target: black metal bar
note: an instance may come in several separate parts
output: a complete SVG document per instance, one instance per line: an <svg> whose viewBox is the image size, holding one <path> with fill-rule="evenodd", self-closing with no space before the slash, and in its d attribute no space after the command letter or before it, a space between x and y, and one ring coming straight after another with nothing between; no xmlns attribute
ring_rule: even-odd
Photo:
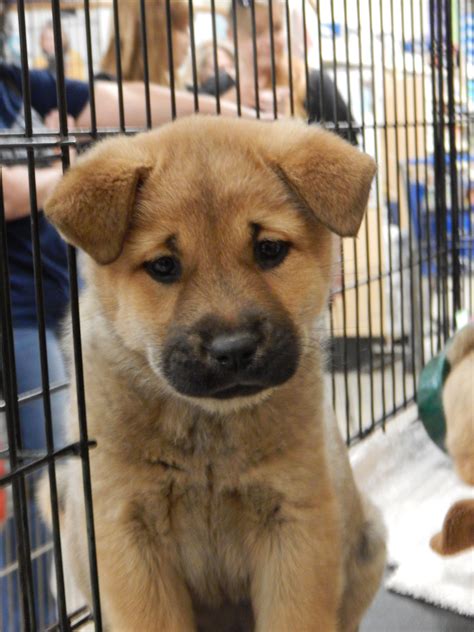
<svg viewBox="0 0 474 632"><path fill-rule="evenodd" d="M92 43L91 18L90 13L90 0L84 0L85 26L86 34L87 65L88 69L89 101L91 124L90 128L92 137L97 138L97 126L96 109L95 96L94 73Z"/></svg>
<svg viewBox="0 0 474 632"><path fill-rule="evenodd" d="M57 100L58 106L60 135L65 139L68 135L68 119L67 104L65 82L65 73L62 34L60 6L59 0L52 0L52 16L54 39L56 66L56 78ZM69 168L69 154L66 146L62 146L62 159L64 168Z"/></svg>
<svg viewBox="0 0 474 632"><path fill-rule="evenodd" d="M24 134L12 132L7 135L0 132L0 149L24 148L29 147L42 148L51 147L74 146L80 139L89 140L92 132L88 131L74 130L74 134L69 134L65 139L58 139L54 133L33 133L31 137L25 138ZM391 130L396 128L401 129L408 129L416 127L414 123L401 122L396 125L392 123L385 124L378 121L377 126L366 122L365 127L366 130ZM362 128L353 122L350 126L346 121L338 121L338 131L347 131L352 130L354 134L359 134ZM108 130L105 132L98 130L97 135L99 139L123 133L115 130ZM130 127L125 130L125 135L134 135L142 130L142 127ZM331 121L320 122L326 129L335 130L337 125ZM15 164L22 159L17 159ZM466 124L468 122L466 114ZM38 162L40 158L35 159ZM51 158L47 159L51 162Z"/></svg>
<svg viewBox="0 0 474 632"><path fill-rule="evenodd" d="M21 587L23 595L22 604L23 624L26 630L35 630L37 623L35 607L35 599L34 584L31 557L31 545L28 521L27 487L25 477L21 476L13 482L15 514L18 558L20 571ZM21 423L17 399L17 388L14 353L13 328L11 317L10 305L8 305L7 330L2 332L6 337L7 352L8 360L4 367L4 376L7 370L11 373L6 390L9 390L10 406L14 406L13 415L9 415L7 397L7 426L12 425L7 431L10 450L10 469L15 469L17 461L17 450L22 449ZM18 23L20 43L22 86L22 93L25 127L25 136L31 136L33 131L32 116L32 98L30 84L24 0L19 0L17 5L18 9ZM8 263L6 257L7 242L5 233L2 239L5 258L4 278L8 280ZM30 198L32 194L31 187L32 182L31 174L33 154L29 151L27 156L28 162ZM1 222L4 229L5 216L3 205L3 186L1 192L2 199ZM7 302L9 303L8 288L7 291Z"/></svg>
<svg viewBox="0 0 474 632"><path fill-rule="evenodd" d="M211 20L212 30L213 52L214 76L215 87L216 109L216 113L221 114L220 97L219 70L217 48L217 34L216 17L215 0L211 0Z"/></svg>
<svg viewBox="0 0 474 632"><path fill-rule="evenodd" d="M415 166L416 200L417 230L421 243L421 232L422 228L421 217L420 190L420 159L418 135L420 130L418 115L419 110L418 103L418 89L415 72L412 72L412 81L414 112L414 120ZM419 306L420 310L416 317L420 325L418 333L420 340L416 340L417 332L415 328L415 337L414 341L417 349L419 348L420 358L414 376L414 384L415 392L417 389L416 376L420 368L424 366L425 362L425 354L424 347L425 343L424 320L424 312L423 271L421 265L417 265L418 272L419 296ZM410 4L411 10L410 15L413 47L416 40L415 35L415 29L414 0L411 0ZM411 232L410 245L410 250L413 261L413 251L412 234ZM422 256L420 242L420 256ZM421 30L421 23L419 25Z"/></svg>
<svg viewBox="0 0 474 632"><path fill-rule="evenodd" d="M309 106L309 77L308 54L307 32L306 15L306 0L302 0L302 15L303 37L304 64L305 75L306 97L306 102ZM322 76L321 74L321 85L323 85ZM319 10L319 1L317 5ZM322 66L321 71L322 73Z"/></svg>
<svg viewBox="0 0 474 632"><path fill-rule="evenodd" d="M413 389L416 393L416 355L415 324L415 302L413 272L413 228L411 218L411 212L409 207L408 214L408 242L409 270L409 281L410 303L409 307L410 313L410 332L409 334L412 382ZM407 122L408 116L408 94L406 64L406 45L405 22L405 0L401 0L401 12L402 18L401 23L402 45L403 50L402 57L403 89L403 98L405 122ZM408 176L410 148L408 129L405 125L404 131L405 141L405 155L407 178L408 185ZM414 131L415 137L417 132L415 124Z"/></svg>
<svg viewBox="0 0 474 632"><path fill-rule="evenodd" d="M92 617L89 612L79 617L70 624L70 627L71 631L74 630L83 630L83 626L87 623L92 620Z"/></svg>
<svg viewBox="0 0 474 632"><path fill-rule="evenodd" d="M400 203L402 198L401 185L400 160L399 122L397 75L395 34L395 11L394 0L390 0L390 14L392 30L391 35L391 48L393 68L392 79L392 84L394 104L395 132L396 175L396 186L398 205L399 207L398 220L396 224L398 231L398 253L400 276L400 306L401 316L400 321L401 337L402 359L402 386L403 400L407 401L406 374L405 325L405 302L404 277L402 272L403 248Z"/></svg>
<svg viewBox="0 0 474 632"><path fill-rule="evenodd" d="M333 79L333 114L334 122L336 126L336 133L339 129L339 123L337 107L338 84L337 73L337 55L336 42L335 27L334 0L331 0L330 4L331 10L331 21L332 43L332 49L333 57L332 61Z"/></svg>
<svg viewBox="0 0 474 632"><path fill-rule="evenodd" d="M20 420L17 398L17 385L15 363L12 314L9 286L9 272L7 252L7 243L3 194L3 178L0 178L0 286L1 316L0 320L1 330L1 356L4 385L4 393L6 404L6 417L7 437L9 448L9 460L10 470L16 470L18 463L18 452L22 447ZM12 495L16 536L16 543L21 589L19 599L22 611L23 625L26 632L34 632L36 627L33 580L31 562L31 549L28 526L28 518L26 488L24 475L13 477L12 484Z"/></svg>
<svg viewBox="0 0 474 632"><path fill-rule="evenodd" d="M236 92L236 97L238 116L241 117L241 100L240 77L239 51L238 36L237 10L236 5L237 0L232 0L231 10L232 12L232 32L234 52L234 66L235 70Z"/></svg>
<svg viewBox="0 0 474 632"><path fill-rule="evenodd" d="M17 399L19 404L40 399L43 395L43 388L37 388L19 395ZM70 382L63 382L48 386L51 394L58 391L63 390L67 388ZM5 401L0 399L0 412L4 412L6 408Z"/></svg>
<svg viewBox="0 0 474 632"><path fill-rule="evenodd" d="M471 102L468 98L467 101L467 118L466 116L467 127L468 149L467 154L468 158L467 162L468 184L469 197L467 202L470 209L474 201L471 204L471 196L474 196L474 185L471 175L472 171L471 150L472 132L471 123L473 111L468 109ZM474 301L473 297L474 293L473 273L472 269L473 265L473 257L469 255L468 262L469 296L469 313L474 314ZM469 243L474 245L474 221L469 221L470 231L468 235ZM467 77L468 48L466 39L465 68L464 76ZM471 51L470 55L471 63L474 63L474 56ZM467 5L465 5L464 15L467 16L468 12Z"/></svg>
<svg viewBox="0 0 474 632"><path fill-rule="evenodd" d="M472 129L471 128L472 111L469 110L470 99L467 97L466 102L467 111L465 119L466 127L466 133L468 141L467 150L467 163L466 167L467 179L467 208L470 213L471 207L474 202L470 202L474 197L474 187L471 175L472 171L471 150ZM467 281L469 289L468 310L470 314L474 314L473 258L470 254L467 258ZM468 41L466 36L464 53L461 57L464 61L464 76L465 82L460 85L464 85L467 92L468 61L470 56L470 62L474 64L474 55L468 49ZM474 224L472 217L468 223L468 232L466 237L470 245L474 244ZM467 0L465 1L463 15L467 17L468 13Z"/></svg>
<svg viewBox="0 0 474 632"><path fill-rule="evenodd" d="M321 25L320 2L317 2L316 6L317 14L318 40L319 65L320 79L319 104L320 120L320 124L325 127L325 118L324 97L325 93L324 82L324 63L322 49L322 34ZM334 354L331 354L331 362L330 366L332 399L332 405L335 412L336 410L337 397L335 373L335 361ZM303 37L305 56L305 69L306 101L309 105L309 71L307 61L307 35L305 19L303 27L304 30ZM331 298L329 305L329 315L330 335L332 341L334 338L334 321L333 298ZM305 0L302 0L304 8Z"/></svg>
<svg viewBox="0 0 474 632"><path fill-rule="evenodd" d="M285 0L285 14L286 20L287 42L288 75L289 90L290 106L290 113L293 118L295 111L294 97L293 74L293 60L292 49L291 26L289 0Z"/></svg>
<svg viewBox="0 0 474 632"><path fill-rule="evenodd" d="M88 548L93 615L96 628L99 632L102 630L102 621L96 551L90 465L85 393L81 340L81 331L79 309L79 299L77 277L77 268L76 253L74 247L68 246L69 279L71 294L71 314L74 364L81 452L83 480L83 488Z"/></svg>
<svg viewBox="0 0 474 632"><path fill-rule="evenodd" d="M429 259L431 255L431 247L430 212L430 202L428 194L428 162L427 158L429 154L428 143L428 135L426 81L425 65L423 62L422 67L422 96L423 118L423 138L424 154L425 158L424 163L425 193L424 198L426 206L425 219L424 227L426 231L427 239L427 255ZM434 357L434 337L432 311L433 309L433 285L431 263L430 263L427 270L428 274L428 317L430 336L430 357ZM420 28L421 44L424 58L425 44L426 44L425 35L423 6L423 0L420 0L419 11L420 9ZM433 76L431 80L433 83Z"/></svg>
<svg viewBox="0 0 474 632"><path fill-rule="evenodd" d="M357 384L357 406L358 416L357 414L359 432L362 432L362 394L361 371L361 358L360 335L359 319L360 307L359 284L358 255L359 257L357 240L353 239L354 274L355 286L356 342L356 362ZM349 120L349 132L351 140L353 136L352 123L352 101L351 80L349 62L349 38L348 21L347 0L344 0L343 6L344 12L344 32L345 54L346 76L346 86L348 97L347 102L348 112L350 113ZM365 223L367 226L367 217ZM370 342L369 349L372 346Z"/></svg>
<svg viewBox="0 0 474 632"><path fill-rule="evenodd" d="M75 250L68 245L69 284L71 293L71 311L74 349L74 361L76 369L80 363L81 374L76 376L77 394L79 413L79 423L82 447L82 459L86 523L88 537L89 563L93 612L96 629L101 630L102 624L95 544L92 499L87 432L87 425L85 413L84 388L82 370L80 343L79 312ZM61 20L59 0L53 0L52 5L57 77L56 82L61 136L68 136L66 91L62 40L61 33ZM119 107L121 128L124 128L122 84L120 57L120 36L116 41L116 54L119 95ZM62 158L63 168L68 169L70 162L68 147L62 147ZM114 0L114 17L115 27L119 26L119 19L116 0ZM59 532L59 520L56 526Z"/></svg>
<svg viewBox="0 0 474 632"><path fill-rule="evenodd" d="M41 378L43 393L43 407L45 418L45 428L47 449L50 454L54 449L54 444L47 355L45 309L44 304L42 280L42 268L39 235L39 221L36 194L35 163L33 150L30 146L27 150L31 217L31 227L35 288L40 356ZM52 514L52 531L54 546L54 556L60 625L62 630L67 630L67 617L63 568L59 528L58 501L54 461L50 461L48 465ZM59 15L55 14L53 6L54 33L56 52L59 45L61 50L57 58L57 67L61 73L61 64L63 63L60 24L58 29ZM26 46L26 29L24 11L19 11L19 22L24 42L22 60L22 68L24 73L28 73L28 66ZM32 132L30 103L28 122L26 132ZM35 618L36 614L33 609L32 625L35 626ZM26 93L28 101L31 97L28 86Z"/></svg>
<svg viewBox="0 0 474 632"><path fill-rule="evenodd" d="M64 139L58 139L57 134L53 135L47 134L36 135L34 134L27 138L24 137L24 134L15 134L13 133L4 138L0 133L0 149L12 150L13 149L23 148L27 149L30 148L39 149L55 147L72 146L76 145L76 140L75 136L69 136ZM14 164L19 164L22 160L21 158L14 158L13 160ZM91 133L87 132L82 134L89 137ZM51 159L49 156L47 164L51 164ZM23 160L24 163L27 164L27 160Z"/></svg>
<svg viewBox="0 0 474 632"><path fill-rule="evenodd" d="M465 106L465 92L467 89L467 78L463 71L464 70L462 60L464 52L462 43L463 35L461 28L462 16L461 0L457 0L457 15L459 16L458 23L457 38L459 43L458 58L458 84L460 87L461 102L458 117L458 121L461 131L462 136L466 139L467 130L462 110ZM462 158L460 168L460 211L461 217L459 234L462 242L464 242L470 238L466 234L465 220L469 217L470 210L469 207L469 185L466 189L465 183L469 181L469 169L468 160ZM472 257L466 257L462 263L461 268L461 307L467 304L467 298L469 291L471 277L467 274L462 274L465 268L470 268ZM459 257L461 257L461 250L459 250ZM468 157L469 155L469 144L468 146Z"/></svg>
<svg viewBox="0 0 474 632"><path fill-rule="evenodd" d="M345 281L344 248L341 238L339 245L341 264L341 296L342 308L343 330L343 364L345 407L346 432L347 442L349 442L350 432L351 406L348 378L348 361L347 338L347 311ZM331 8L333 64L334 81L333 82L334 91L333 96L333 112L336 134L339 129L339 124L337 106L338 97L337 80L337 61L336 40L335 25L334 0L331 0Z"/></svg>
<svg viewBox="0 0 474 632"><path fill-rule="evenodd" d="M432 117L434 145L435 195L436 237L435 247L437 254L436 279L437 317L437 351L441 350L443 342L442 340L441 309L442 302L441 291L441 251L440 220L441 212L440 208L441 200L441 177L439 163L440 128L438 122L438 100L436 78L436 44L437 36L435 28L435 0L430 0L430 7L429 11L430 21L430 53L432 104Z"/></svg>
<svg viewBox="0 0 474 632"><path fill-rule="evenodd" d="M175 85L174 60L173 53L172 30L171 7L170 0L166 0L165 6L166 12L167 40L168 66L169 74L171 108L172 119L175 120L177 115Z"/></svg>
<svg viewBox="0 0 474 632"><path fill-rule="evenodd" d="M460 276L459 283L461 310L466 294L467 279L462 273L461 254L462 243L464 240L464 221L467 211L465 204L466 198L466 191L464 186L465 176L465 161L461 149L461 154L458 166L459 198L459 235L458 254L460 266ZM456 66L457 68L457 85L459 85L460 101L457 114L455 108L454 117L462 137L465 133L464 122L462 118L463 98L463 86L467 87L467 83L463 84L462 68L461 57L462 53L461 18L460 20L461 12L460 0L455 0L455 8L458 15L456 37L459 44L457 52L453 43L453 52L456 52L456 64L453 63L453 73L456 78ZM453 38L454 36L454 23L453 25Z"/></svg>
<svg viewBox="0 0 474 632"><path fill-rule="evenodd" d="M96 629L102 630L102 623L94 528L92 495L89 456L89 444L87 426L81 343L77 272L76 254L73 247L69 246L67 250L69 274L69 282L71 298L71 314L73 341L73 351L80 436L83 479L83 489L85 504L86 527L87 531L92 605ZM62 45L59 0L53 0L53 24L55 36L55 48L57 56L57 89L60 120L60 131L63 136L67 136L67 107L64 68L62 54ZM62 147L62 160L64 169L69 168L69 155L67 147ZM114 23L119 24L116 0L114 0ZM116 44L116 53L118 62L120 66L120 38ZM121 74L119 79L119 105L121 92ZM120 127L124 127L122 117Z"/></svg>
<svg viewBox="0 0 474 632"><path fill-rule="evenodd" d="M270 45L271 76L272 91L273 101L273 114L275 119L279 118L278 117L277 89L276 81L277 82L275 62L275 53L274 32L273 9L273 0L268 0L268 15L269 23Z"/></svg>
<svg viewBox="0 0 474 632"><path fill-rule="evenodd" d="M448 109L449 159L451 203L451 235L452 279L453 287L452 291L453 299L452 330L456 330L456 315L461 306L461 293L460 286L461 270L459 256L460 230L459 221L458 182L457 163L456 136L455 104L453 58L452 19L452 0L445 0L445 16L447 72Z"/></svg>
<svg viewBox="0 0 474 632"><path fill-rule="evenodd" d="M113 13L114 35L115 55L115 59L117 78L118 97L119 119L119 126L121 131L125 131L125 115L124 108L123 85L123 78L122 67L121 50L120 19L118 5L118 0L113 0Z"/></svg>
<svg viewBox="0 0 474 632"><path fill-rule="evenodd" d="M36 186L34 156L33 151L28 149L29 164L28 168L30 193L31 225L35 288L38 329L38 338L40 354L41 378L41 383L43 391L43 406L45 422L46 447L50 455L54 450L54 441L48 363L46 337L46 325L43 286L43 280L39 232L39 220L36 193ZM48 472L50 488L53 547L53 554L56 578L57 600L61 629L66 631L68 625L60 533L59 518L59 508L55 464L51 460L48 464Z"/></svg>
<svg viewBox="0 0 474 632"><path fill-rule="evenodd" d="M378 176L375 179L375 193L377 201L377 251L378 267L379 307L379 318L380 336L383 340L385 336L384 325L384 311L383 294L382 271L382 212L380 200L380 186ZM374 22L372 0L369 0L369 18L370 40L370 56L372 67L372 82L374 129L374 159L377 164L379 160L379 147L377 131L378 124L377 109L377 95L375 81L375 63L374 40ZM385 366L383 354L382 355L382 366L380 372L380 378L382 389L382 416L385 417L386 406L385 395Z"/></svg>
<svg viewBox="0 0 474 632"><path fill-rule="evenodd" d="M437 87L434 82L434 89L438 91L434 99L434 107L438 107L435 120L435 165L436 213L437 250L441 253L445 248L447 241L446 237L447 219L446 192L446 167L444 106L443 37L443 5L441 0L437 0L435 10L431 18L433 22L432 40L433 44L433 54L436 50L437 63L433 58L434 66L437 70ZM447 255L439 258L439 266L437 271L439 308L438 319L438 350L441 350L449 336L449 311L447 296L448 259ZM436 32L434 28L434 20L436 16Z"/></svg>
<svg viewBox="0 0 474 632"><path fill-rule="evenodd" d="M20 42L21 68L22 82L22 95L25 124L25 134L27 137L32 135L33 128L32 123L32 116L31 95L27 43L27 36L25 16L25 9L24 0L18 0L17 4L18 10L18 23Z"/></svg>
<svg viewBox="0 0 474 632"><path fill-rule="evenodd" d="M251 18L252 43L253 51L253 67L254 79L255 101L255 106L257 119L261 118L260 117L260 108L259 85L258 53L257 48L256 16L255 11L255 6L254 2L250 2Z"/></svg>
<svg viewBox="0 0 474 632"><path fill-rule="evenodd" d="M44 456L38 457L34 460L24 465L18 465L7 474L3 475L0 481L0 487L3 487L13 482L20 475L25 475L40 469L47 465L54 464L56 459L72 456L81 456L82 452L82 445L79 441L79 443L70 444L60 449L53 449ZM88 441L87 446L88 449L96 447L96 443L93 441ZM16 455L17 461L20 454L18 450Z"/></svg>
<svg viewBox="0 0 474 632"><path fill-rule="evenodd" d="M442 184L442 173L440 173L440 127L438 123L438 98L436 80L436 45L437 35L435 29L435 0L430 0L430 41L431 83L432 111L433 123L434 154L435 186L435 205L436 227L436 274L435 278L436 284L437 312L437 345L436 350L440 351L443 343L442 338L441 315L441 247L441 239L440 235L441 231L440 220L441 212L440 208L441 202L441 190L444 188Z"/></svg>
<svg viewBox="0 0 474 632"><path fill-rule="evenodd" d="M394 303L392 242L390 229L391 223L390 207L391 193L391 183L389 166L389 145L387 119L388 115L387 108L387 92L385 46L385 42L383 39L381 49L383 73L382 78L382 88L384 111L384 156L386 167L386 194L388 203L387 232L389 267L389 292L390 314L391 357L392 391L392 403L395 407L396 395L395 348L394 346L395 332L395 318ZM385 33L384 18L384 13L381 7L380 14L380 21L382 36L384 37ZM397 131L396 122L393 127L396 135Z"/></svg>
<svg viewBox="0 0 474 632"><path fill-rule="evenodd" d="M150 96L150 79L149 72L148 49L147 29L146 20L146 11L145 0L140 0L140 23L141 39L144 75L145 100L146 122L147 129L151 129L152 125L151 105Z"/></svg>
<svg viewBox="0 0 474 632"><path fill-rule="evenodd" d="M198 83L197 70L195 37L194 20L194 13L193 0L188 0L189 27L190 33L190 46L191 60L193 84L194 108L195 112L199 112ZM238 111L240 116L240 95L238 92Z"/></svg>
<svg viewBox="0 0 474 632"><path fill-rule="evenodd" d="M348 21L347 0L344 0L343 4L344 18L344 33L345 55L346 88L347 92L347 109L349 113L349 118L348 122L349 134L350 139L352 139L353 133L352 106L352 96L350 76L349 57L349 38ZM356 252L356 243L354 239L355 254ZM337 61L335 57L335 62L337 65ZM358 260L356 256L354 260Z"/></svg>
<svg viewBox="0 0 474 632"><path fill-rule="evenodd" d="M79 629L86 623L92 620L91 614L87 606L83 606L85 607L80 608L69 615L68 619L69 627L68 629L71 630ZM57 622L55 624L48 626L43 632L58 632L60 628Z"/></svg>
<svg viewBox="0 0 474 632"><path fill-rule="evenodd" d="M366 151L366 126L364 96L362 53L362 29L360 9L360 0L357 0L357 22L358 50L359 66L358 70L359 78L360 102L361 112L361 131L362 149ZM369 394L370 400L371 422L373 424L375 420L374 387L373 354L372 344L369 344ZM365 258L367 273L367 280L370 276L371 262L369 243L369 224L368 219L365 223L365 229L366 249ZM368 325L369 339L373 340L372 317L372 305L370 287L367 296L367 305ZM376 185L377 199L379 202L379 194L378 177L376 177ZM360 288L360 281L358 278L358 284ZM358 431L362 431L361 426Z"/></svg>
<svg viewBox="0 0 474 632"><path fill-rule="evenodd" d="M46 583L46 587L41 580L37 580L36 584L37 592L36 594L37 598L37 622L39 629L43 629L45 625L45 600L50 592L47 580ZM34 532L30 536L32 539L33 550L40 541L41 525L40 520L34 520L30 530ZM45 555L40 554L36 558L37 571L40 577L44 573L45 567L44 569ZM34 551L31 556L34 556Z"/></svg>

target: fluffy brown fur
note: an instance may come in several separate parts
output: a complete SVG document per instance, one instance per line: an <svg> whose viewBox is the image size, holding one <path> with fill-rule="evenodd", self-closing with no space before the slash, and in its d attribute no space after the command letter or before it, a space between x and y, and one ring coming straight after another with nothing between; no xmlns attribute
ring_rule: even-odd
<svg viewBox="0 0 474 632"><path fill-rule="evenodd" d="M443 405L446 421L446 446L454 462L456 470L460 478L468 484L474 485L474 399L473 386L474 364L474 323L471 323L457 333L447 351L447 357L451 367L443 389Z"/></svg>
<svg viewBox="0 0 474 632"><path fill-rule="evenodd" d="M345 448L323 393L320 342L314 334L314 321L325 307L331 275L332 233L354 236L361 221L375 167L371 159L329 133L292 122L265 123L194 117L130 139L115 139L101 143L70 170L46 204L46 212L66 238L87 252L87 287L81 301L84 367L89 433L98 445L90 452L99 574L103 612L108 631L195 631L199 613L205 610L212 630L221 629L211 613L223 603L251 602L257 632L354 632L379 583L385 560L383 531L376 514L355 488ZM284 322L296 333L300 357L294 373L286 382L251 395L223 399L182 395L163 374L163 351L169 338L211 317L232 330L245 310L258 308L266 318ZM64 533L66 556L81 592L89 596L83 504L76 490L81 489L81 464L73 459L67 464ZM255 264L251 230L258 224L259 238L292 242L288 256L279 267L264 271ZM153 280L143 269L144 262L178 251L183 272L178 282L166 285ZM72 439L77 439L77 412L71 405L69 424Z"/></svg>

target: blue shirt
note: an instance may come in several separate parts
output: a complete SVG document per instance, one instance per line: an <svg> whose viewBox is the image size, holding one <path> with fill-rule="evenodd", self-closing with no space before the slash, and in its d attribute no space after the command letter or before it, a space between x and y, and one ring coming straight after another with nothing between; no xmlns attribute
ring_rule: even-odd
<svg viewBox="0 0 474 632"><path fill-rule="evenodd" d="M7 243L11 290L12 314L14 327L35 327L37 323L30 216L7 222ZM39 217L39 235L41 250L43 289L46 323L47 327L55 328L63 316L69 300L69 289L66 245L57 232L40 212ZM20 67L0 63L0 128L13 130L17 121L21 118L23 105ZM58 107L55 77L48 71L32 70L30 74L31 100L33 109L42 117ZM65 83L68 114L74 117L78 116L89 100L89 89L86 83L66 79ZM3 149L1 159L8 153Z"/></svg>

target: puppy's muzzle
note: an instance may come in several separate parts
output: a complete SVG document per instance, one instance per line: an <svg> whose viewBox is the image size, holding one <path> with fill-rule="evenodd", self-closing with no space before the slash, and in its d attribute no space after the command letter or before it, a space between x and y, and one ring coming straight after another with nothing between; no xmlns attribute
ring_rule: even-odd
<svg viewBox="0 0 474 632"><path fill-rule="evenodd" d="M175 332L164 348L163 363L164 374L168 381L178 392L190 396L223 399L253 395L265 389L279 385L287 381L294 373L298 365L299 355L298 339L292 324L285 319L274 321L266 317L243 318L236 327L230 327L216 319L208 317L203 319L192 328Z"/></svg>

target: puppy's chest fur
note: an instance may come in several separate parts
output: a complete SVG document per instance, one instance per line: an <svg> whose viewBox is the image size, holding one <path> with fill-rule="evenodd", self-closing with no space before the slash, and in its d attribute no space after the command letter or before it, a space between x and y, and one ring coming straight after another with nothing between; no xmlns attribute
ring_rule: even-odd
<svg viewBox="0 0 474 632"><path fill-rule="evenodd" d="M185 475L172 474L163 480L154 500L143 505L143 515L155 531L157 541L162 543L193 593L200 601L210 604L217 603L226 598L236 601L248 595L248 586L250 551L264 534L277 527L282 518L282 496L268 484L231 481L229 477L223 477L221 471L209 464L202 479Z"/></svg>
<svg viewBox="0 0 474 632"><path fill-rule="evenodd" d="M267 472L267 462L274 463L285 450L287 439L276 428L263 434L254 418L234 418L227 425L218 420L202 417L192 419L188 424L181 418L182 431L176 436L166 433L167 419L162 419L135 451L133 433L128 433L129 461L117 469L117 454L100 453L100 440L96 455L101 458L96 471L96 490L102 504L109 505L105 511L115 513L120 506L121 520L127 520L136 532L136 539L143 538L143 546L155 547L166 555L186 582L198 602L214 605L225 599L237 601L248 596L251 552L263 537L267 538L286 520L284 495ZM112 482L107 472L122 469L127 480Z"/></svg>

